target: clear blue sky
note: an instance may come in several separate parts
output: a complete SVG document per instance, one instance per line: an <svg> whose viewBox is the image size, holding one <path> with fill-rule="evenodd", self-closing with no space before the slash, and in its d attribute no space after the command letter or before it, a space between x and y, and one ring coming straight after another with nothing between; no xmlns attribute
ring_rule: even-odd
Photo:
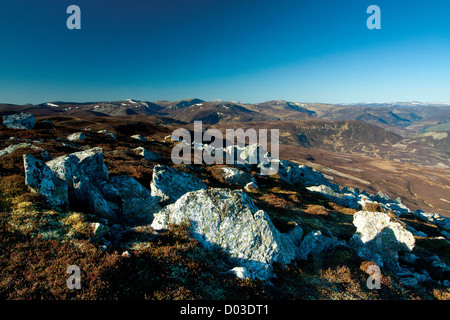
<svg viewBox="0 0 450 320"><path fill-rule="evenodd" d="M0 0L0 102L17 103L39 103L47 101L94 101L132 98L153 101L162 99L173 100L196 97L207 100L218 98L246 102L259 102L275 99L303 102L325 102L332 103L404 101L450 101L450 1L446 0L331 0L297 0L293 1L283 0L141 0L69 0ZM381 30L368 30L366 8L373 3L381 8ZM66 9L73 3L81 8L81 30L68 30Z"/></svg>

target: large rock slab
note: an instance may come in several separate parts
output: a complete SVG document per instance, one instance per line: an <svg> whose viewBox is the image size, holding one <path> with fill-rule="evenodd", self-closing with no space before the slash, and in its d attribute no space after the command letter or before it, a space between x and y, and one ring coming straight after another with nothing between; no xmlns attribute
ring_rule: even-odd
<svg viewBox="0 0 450 320"><path fill-rule="evenodd" d="M330 200L338 204L351 208L356 209L360 209L360 204L358 203L358 199L354 194L350 193L342 193L334 191L331 187L324 185L314 186L306 187L306 189L312 192L320 193L321 194Z"/></svg>
<svg viewBox="0 0 450 320"><path fill-rule="evenodd" d="M34 115L30 113L26 112L22 112L20 113L3 116L3 125L11 129L16 129L29 130L33 128L36 122Z"/></svg>
<svg viewBox="0 0 450 320"><path fill-rule="evenodd" d="M153 175L150 187L152 196L160 198L160 202L165 202L172 203L179 199L183 195L188 192L203 189L207 189L207 187L199 178L168 166L162 165L156 165L153 170Z"/></svg>
<svg viewBox="0 0 450 320"><path fill-rule="evenodd" d="M354 214L353 224L358 228L350 241L350 245L355 248L359 256L374 261L379 265L394 271L399 270L398 257L398 252L409 252L414 248L415 240L413 234L405 228L400 223L393 221L386 213L376 212L360 211Z"/></svg>
<svg viewBox="0 0 450 320"><path fill-rule="evenodd" d="M296 252L291 236L281 233L275 228L268 215L263 211L257 208L250 197L242 191L235 191L217 188L215 189L193 191L184 195L173 204L167 206L155 216L152 227L157 230L167 228L168 224L180 224L186 222L190 223L193 236L207 248L219 248L227 252L232 260L238 266L247 268L255 276L262 279L270 278L272 274L272 263L277 262L285 265L295 258Z"/></svg>

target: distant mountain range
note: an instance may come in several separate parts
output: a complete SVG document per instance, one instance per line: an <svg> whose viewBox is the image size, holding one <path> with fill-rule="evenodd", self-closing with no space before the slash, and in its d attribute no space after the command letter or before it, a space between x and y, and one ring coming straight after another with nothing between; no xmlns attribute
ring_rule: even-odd
<svg viewBox="0 0 450 320"><path fill-rule="evenodd" d="M448 194L448 175L450 168L450 104L425 103L413 102L340 104L308 103L275 100L259 103L243 103L235 101L206 101L196 98L173 101L142 101L131 99L116 101L88 102L75 102L53 101L35 105L0 104L0 116L27 110L37 117L38 127L47 125L43 120L49 120L61 126L67 126L96 131L104 129L118 135L151 135L159 141L179 127L193 130L193 121L203 121L203 128L218 128L223 132L227 128L258 129L279 129L280 155L285 158L313 165L329 174L333 173L334 177L362 188L376 186L397 196L407 194L418 203L442 210L450 210L445 200ZM385 171L389 171L389 177L384 179Z"/></svg>
<svg viewBox="0 0 450 320"><path fill-rule="evenodd" d="M450 123L450 103L395 102L383 103L328 104L318 103L304 103L275 100L252 104L217 100L209 101L194 98L175 101L141 101L130 99L120 101L76 103L72 102L48 102L37 105L22 105L0 104L0 113L3 114L20 111L27 111L32 113L36 116L52 116L57 114L71 116L115 116L148 115L167 117L188 123L198 120L210 125L241 122L266 121L289 121L314 119L318 120L337 121L355 120L377 125L387 130L403 136L414 136L429 131L447 131Z"/></svg>

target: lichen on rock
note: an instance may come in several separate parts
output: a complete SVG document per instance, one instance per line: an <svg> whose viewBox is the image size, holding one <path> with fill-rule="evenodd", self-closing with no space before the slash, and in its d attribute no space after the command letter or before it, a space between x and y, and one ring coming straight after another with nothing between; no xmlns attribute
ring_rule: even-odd
<svg viewBox="0 0 450 320"><path fill-rule="evenodd" d="M238 265L246 268L259 278L265 279L272 277L272 263L277 262L283 265L288 263L295 258L296 248L290 236L280 233L275 227L266 212L258 209L251 198L242 191L215 188L208 190L200 190L187 193L180 198L173 204L167 206L155 216L152 227L157 230L166 228L170 224L190 223L193 236L207 248L219 248L229 254L231 259Z"/></svg>

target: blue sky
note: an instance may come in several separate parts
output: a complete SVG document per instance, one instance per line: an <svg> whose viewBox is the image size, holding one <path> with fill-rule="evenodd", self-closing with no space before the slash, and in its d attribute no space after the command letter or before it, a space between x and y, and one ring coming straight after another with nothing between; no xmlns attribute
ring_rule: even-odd
<svg viewBox="0 0 450 320"><path fill-rule="evenodd" d="M352 102L423 101L450 101L450 4L449 0L407 1L379 0L305 0L258 0L166 0L162 1L72 0L9 1L0 0L0 102L23 104L50 101L94 101L132 98L151 101L190 98L234 100L245 102L259 102L275 99L303 102L348 103ZM381 30L368 30L366 8L373 3L381 8ZM68 30L66 9L73 3L81 8L81 30Z"/></svg>

